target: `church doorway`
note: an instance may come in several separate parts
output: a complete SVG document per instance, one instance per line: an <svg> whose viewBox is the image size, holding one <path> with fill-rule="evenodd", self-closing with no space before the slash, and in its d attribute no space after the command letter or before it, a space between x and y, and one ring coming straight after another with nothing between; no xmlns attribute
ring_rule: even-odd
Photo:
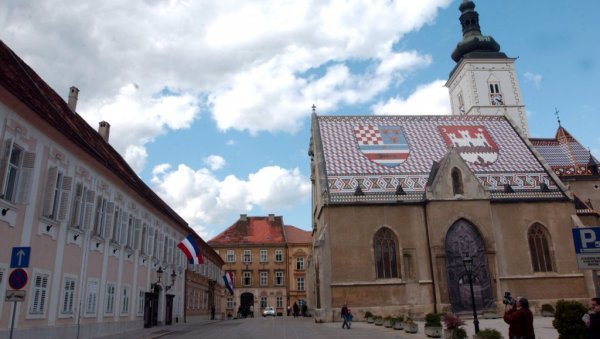
<svg viewBox="0 0 600 339"><path fill-rule="evenodd" d="M241 294L240 299L240 306L238 312L238 316L245 318L249 316L252 317L254 316L254 296L252 293L246 292Z"/></svg>
<svg viewBox="0 0 600 339"><path fill-rule="evenodd" d="M491 309L495 307L493 293L484 242L476 227L472 224L464 219L460 219L451 226L446 236L445 245L446 263L448 278L448 285L449 297L453 313L457 313L472 312L471 291L470 293L469 279L463 263L463 258L467 255L473 259L473 277L472 277L476 308L480 312L487 309Z"/></svg>

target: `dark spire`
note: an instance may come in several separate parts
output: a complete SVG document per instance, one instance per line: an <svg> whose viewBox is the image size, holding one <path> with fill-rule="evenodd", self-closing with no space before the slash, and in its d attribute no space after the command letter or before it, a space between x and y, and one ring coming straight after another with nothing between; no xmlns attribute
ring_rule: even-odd
<svg viewBox="0 0 600 339"><path fill-rule="evenodd" d="M479 16L475 8L473 1L467 0L463 0L459 8L461 15L459 19L462 27L463 36L463 40L458 43L451 56L454 61L459 62L465 56L476 58L508 58L505 54L500 51L500 45L490 36L482 35L479 23Z"/></svg>

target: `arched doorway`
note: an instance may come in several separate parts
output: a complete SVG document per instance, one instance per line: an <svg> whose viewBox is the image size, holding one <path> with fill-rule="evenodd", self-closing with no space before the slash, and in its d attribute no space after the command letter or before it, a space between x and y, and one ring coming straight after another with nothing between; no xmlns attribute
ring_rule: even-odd
<svg viewBox="0 0 600 339"><path fill-rule="evenodd" d="M472 277L476 308L479 311L494 308L494 301L485 248L485 244L476 227L464 219L460 219L451 226L446 236L445 245L446 263L448 278L448 291L453 313L472 312L471 294L468 277L463 262L463 258L468 254L473 260L473 277Z"/></svg>
<svg viewBox="0 0 600 339"><path fill-rule="evenodd" d="M241 294L240 299L240 306L238 312L241 316L245 318L249 316L253 316L254 306L254 296L252 293L246 292Z"/></svg>

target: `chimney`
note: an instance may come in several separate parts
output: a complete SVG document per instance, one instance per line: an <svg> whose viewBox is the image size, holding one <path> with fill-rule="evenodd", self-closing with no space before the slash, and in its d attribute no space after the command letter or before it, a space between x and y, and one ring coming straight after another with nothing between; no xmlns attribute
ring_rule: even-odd
<svg viewBox="0 0 600 339"><path fill-rule="evenodd" d="M108 143L109 139L110 128L110 124L109 123L105 121L101 121L99 124L99 127L98 132L107 143Z"/></svg>
<svg viewBox="0 0 600 339"><path fill-rule="evenodd" d="M275 215L273 214L269 214L268 216L268 220L271 222L273 222L275 218Z"/></svg>
<svg viewBox="0 0 600 339"><path fill-rule="evenodd" d="M240 221L247 221L247 214L240 214Z"/></svg>
<svg viewBox="0 0 600 339"><path fill-rule="evenodd" d="M76 112L76 109L78 98L79 89L77 87L73 86L71 87L70 87L68 99L68 107L74 112Z"/></svg>

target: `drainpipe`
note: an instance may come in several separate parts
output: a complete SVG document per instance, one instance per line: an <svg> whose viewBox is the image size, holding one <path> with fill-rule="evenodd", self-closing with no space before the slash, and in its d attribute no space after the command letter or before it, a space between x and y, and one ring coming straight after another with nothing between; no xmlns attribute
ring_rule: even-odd
<svg viewBox="0 0 600 339"><path fill-rule="evenodd" d="M423 209L424 211L424 218L425 226L427 241L428 251L430 264L429 269L430 267L430 272L432 283L433 301L434 313L437 313L437 297L435 279L434 271L433 266L433 259L429 229L427 212L427 208L428 202L426 201Z"/></svg>

